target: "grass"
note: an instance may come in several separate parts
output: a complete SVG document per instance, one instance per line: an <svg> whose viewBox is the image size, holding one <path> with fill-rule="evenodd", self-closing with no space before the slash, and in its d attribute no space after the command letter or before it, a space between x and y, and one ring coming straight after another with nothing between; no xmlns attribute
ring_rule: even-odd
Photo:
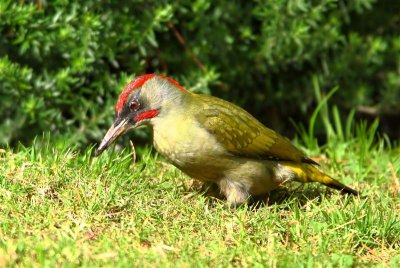
<svg viewBox="0 0 400 268"><path fill-rule="evenodd" d="M316 97L319 105L311 117L308 129L297 125L301 148L318 161L327 173L361 192L360 197L344 196L321 185L313 184L299 187L297 183L287 183L283 189L275 191L261 204L228 209L223 201L203 192L201 186L148 150L141 151L141 160L135 163L131 147L119 152L107 151L98 158L93 158L93 148L78 151L63 143L51 142L47 139L36 140L32 147L6 148L0 150L0 266L71 266L119 266L168 266L181 267L204 266L335 267L400 267L400 147L391 145L387 138L377 136L378 121L369 126L364 123L354 125L354 112L343 122L336 106L330 115L326 103L336 89L323 98L316 79L314 79ZM315 135L318 114L327 133L325 146L319 147Z"/></svg>
<svg viewBox="0 0 400 268"><path fill-rule="evenodd" d="M176 169L148 151L143 152L141 162L132 163L132 154L129 148L121 152L107 152L98 158L92 158L92 148L80 153L71 149L67 145L36 141L35 146L13 150L0 149L0 266L112 266L236 266L309 267L400 266L400 208L399 190L400 148L387 148L382 141L365 145L369 140L368 129L361 126L359 131L367 134L343 141L331 138L322 153L317 146L311 153L319 156L319 160L327 172L362 192L362 197L343 196L320 185L312 184L299 188L297 184L290 184L285 188L272 193L267 204L259 206L244 206L234 209L228 209L223 201L204 194L196 183ZM369 135L375 135L372 129Z"/></svg>

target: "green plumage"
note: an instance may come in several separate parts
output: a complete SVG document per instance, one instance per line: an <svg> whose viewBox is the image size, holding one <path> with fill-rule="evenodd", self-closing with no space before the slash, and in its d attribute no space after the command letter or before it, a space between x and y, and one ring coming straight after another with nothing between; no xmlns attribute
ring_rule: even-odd
<svg viewBox="0 0 400 268"><path fill-rule="evenodd" d="M196 105L200 106L195 114L195 117L201 125L208 131L232 154L238 156L242 156L260 159L268 159L285 160L297 162L305 162L316 163L307 157L299 150L291 144L289 140L276 133L276 132L266 127L246 111L235 105L221 99L215 97L203 95L194 95Z"/></svg>

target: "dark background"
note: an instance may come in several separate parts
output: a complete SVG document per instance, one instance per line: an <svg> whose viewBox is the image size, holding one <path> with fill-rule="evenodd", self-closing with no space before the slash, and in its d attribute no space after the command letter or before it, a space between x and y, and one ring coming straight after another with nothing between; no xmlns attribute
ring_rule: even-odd
<svg viewBox="0 0 400 268"><path fill-rule="evenodd" d="M400 132L400 1L383 0L327 1L272 0L268 1L186 0L172 2L143 0L131 1L79 1L75 0L37 1L0 0L0 145L30 144L35 136L50 131L52 138L67 140L82 147L100 140L112 121L117 97L126 83L137 75L156 72L171 76L191 91L216 95L242 106L267 125L290 137L296 133L292 121L306 125L317 104L318 91L324 96L335 87L340 87L329 101L330 107L337 106L343 118L354 109L357 119L371 120L380 118L380 131L388 134L391 139L399 139ZM324 138L323 123L317 122L316 135ZM136 140L146 141L146 134L142 131L135 131Z"/></svg>

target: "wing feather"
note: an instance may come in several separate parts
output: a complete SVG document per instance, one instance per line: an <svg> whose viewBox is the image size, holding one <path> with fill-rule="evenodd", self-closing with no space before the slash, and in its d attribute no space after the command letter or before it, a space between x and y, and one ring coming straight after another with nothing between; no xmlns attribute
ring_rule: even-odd
<svg viewBox="0 0 400 268"><path fill-rule="evenodd" d="M217 141L230 153L237 156L242 156L261 159L275 159L299 162L307 162L316 164L314 161L308 158L299 150L291 144L291 142L274 131L266 127L246 111L235 105L223 100L214 97L202 95L197 95L202 105L195 116L200 125L216 137Z"/></svg>

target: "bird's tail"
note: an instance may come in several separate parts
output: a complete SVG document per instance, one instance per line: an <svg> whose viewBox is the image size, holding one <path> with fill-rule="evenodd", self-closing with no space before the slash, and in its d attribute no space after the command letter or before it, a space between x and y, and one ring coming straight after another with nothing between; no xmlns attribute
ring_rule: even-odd
<svg viewBox="0 0 400 268"><path fill-rule="evenodd" d="M349 187L334 179L328 175L324 173L315 166L311 164L305 163L286 163L285 166L287 168L291 171L296 174L295 180L301 182L318 182L323 184L331 188L339 190L343 193L356 195L360 194L357 191Z"/></svg>

